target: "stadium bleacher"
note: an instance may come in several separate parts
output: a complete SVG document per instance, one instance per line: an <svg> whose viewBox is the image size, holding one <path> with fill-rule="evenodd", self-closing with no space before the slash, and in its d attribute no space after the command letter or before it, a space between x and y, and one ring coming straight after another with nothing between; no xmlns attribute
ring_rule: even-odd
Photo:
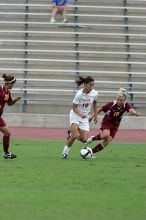
<svg viewBox="0 0 146 220"><path fill-rule="evenodd" d="M49 24L51 13L51 1L43 0L41 2L37 0L16 0L12 2L8 0L0 4L0 14L1 18L0 23L0 69L1 73L8 72L13 72L18 79L16 86L13 90L14 95L21 94L22 101L11 109L7 108L6 112L12 112L62 114L68 114L76 88L74 81L79 74L85 76L89 75L93 76L95 80L95 87L99 92L99 105L107 102L113 99L117 90L121 87L127 88L129 96L129 100L134 106L138 110L144 115L146 111L146 71L145 73L146 64L145 60L146 54L145 44L146 30L146 18L145 14L146 6L146 1L142 0L137 2L136 0L111 0L110 2L106 0L101 1L93 0L89 2L85 0L71 0L68 12L69 23L63 25L61 15L58 15L56 24Z"/></svg>

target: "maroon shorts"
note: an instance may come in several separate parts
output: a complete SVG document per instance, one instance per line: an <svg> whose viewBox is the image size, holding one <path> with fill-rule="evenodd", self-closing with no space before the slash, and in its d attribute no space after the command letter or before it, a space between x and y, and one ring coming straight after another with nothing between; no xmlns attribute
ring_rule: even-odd
<svg viewBox="0 0 146 220"><path fill-rule="evenodd" d="M0 117L0 127L5 127L6 125L5 121Z"/></svg>
<svg viewBox="0 0 146 220"><path fill-rule="evenodd" d="M113 139L114 138L118 130L119 125L120 124L116 125L110 122L102 122L100 130L101 128L102 131L106 129L110 130L110 135Z"/></svg>

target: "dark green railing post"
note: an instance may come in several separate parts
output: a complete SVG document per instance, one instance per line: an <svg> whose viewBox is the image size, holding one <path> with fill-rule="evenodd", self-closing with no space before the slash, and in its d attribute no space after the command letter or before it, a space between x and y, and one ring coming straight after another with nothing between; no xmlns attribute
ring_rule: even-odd
<svg viewBox="0 0 146 220"><path fill-rule="evenodd" d="M29 18L28 11L29 13L29 8L28 3L29 5L29 0L26 0L25 3L26 4L25 9L24 25L24 79L27 79L28 77L28 51L27 52L28 46L28 22ZM28 91L24 90L23 95L23 100L22 111L23 113L27 112L27 92ZM26 89L27 87L27 80L24 80L23 84L23 88Z"/></svg>
<svg viewBox="0 0 146 220"><path fill-rule="evenodd" d="M75 0L74 5L75 5L74 10L74 16L75 14L74 18L75 28L74 26L75 36L75 47L76 61L75 66L76 74L76 78L79 76L80 72L80 64L79 59L80 61L79 46L79 42L78 44L79 38L79 33L78 35L79 30L79 26L77 25L78 21L78 17L77 13L78 13L77 1Z"/></svg>
<svg viewBox="0 0 146 220"><path fill-rule="evenodd" d="M127 0L123 0L123 5L124 9L123 11L124 15L125 31L125 40L126 46L127 58L126 56L127 62L127 66L128 78L129 86L128 91L130 92L132 92L132 83L129 82L132 82L132 75L131 68L132 70L131 63L130 47L129 41L130 42L129 36L128 17L127 2ZM133 104L133 94L131 93L129 95L129 99L132 104Z"/></svg>

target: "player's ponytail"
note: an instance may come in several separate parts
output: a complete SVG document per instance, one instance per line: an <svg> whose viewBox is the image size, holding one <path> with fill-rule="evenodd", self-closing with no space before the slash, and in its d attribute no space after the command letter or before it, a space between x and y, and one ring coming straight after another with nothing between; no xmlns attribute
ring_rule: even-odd
<svg viewBox="0 0 146 220"><path fill-rule="evenodd" d="M90 76L88 76L85 78L81 76L80 75L76 81L77 86L79 86L83 84L84 82L84 85L89 83L95 80Z"/></svg>
<svg viewBox="0 0 146 220"><path fill-rule="evenodd" d="M121 96L125 97L126 100L127 96L127 90L124 88L120 88L118 92L118 95Z"/></svg>

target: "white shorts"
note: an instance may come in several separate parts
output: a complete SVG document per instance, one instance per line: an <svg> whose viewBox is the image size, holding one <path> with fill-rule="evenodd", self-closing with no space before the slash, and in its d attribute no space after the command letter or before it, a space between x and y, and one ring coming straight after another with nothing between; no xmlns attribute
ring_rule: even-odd
<svg viewBox="0 0 146 220"><path fill-rule="evenodd" d="M80 117L75 113L74 112L70 112L70 126L74 123L79 125L79 128L82 130L89 131L89 124L88 117L83 119Z"/></svg>

